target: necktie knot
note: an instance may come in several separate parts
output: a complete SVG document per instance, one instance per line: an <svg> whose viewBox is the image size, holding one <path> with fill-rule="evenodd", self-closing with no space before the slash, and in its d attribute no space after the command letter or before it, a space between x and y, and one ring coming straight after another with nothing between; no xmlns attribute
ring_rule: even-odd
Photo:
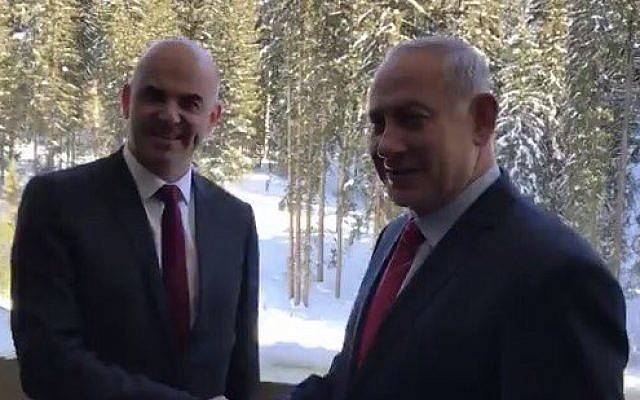
<svg viewBox="0 0 640 400"><path fill-rule="evenodd" d="M404 230L402 234L402 240L409 246L413 248L419 247L425 240L424 236L420 230L414 218L411 218L405 226Z"/></svg>
<svg viewBox="0 0 640 400"><path fill-rule="evenodd" d="M167 206L172 205L177 205L181 198L181 193L179 188L175 185L164 185L156 192L154 196L161 201Z"/></svg>

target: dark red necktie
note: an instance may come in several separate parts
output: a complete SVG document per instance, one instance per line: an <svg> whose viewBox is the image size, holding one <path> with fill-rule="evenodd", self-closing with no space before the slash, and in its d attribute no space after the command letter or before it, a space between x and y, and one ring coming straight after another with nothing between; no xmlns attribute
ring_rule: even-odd
<svg viewBox="0 0 640 400"><path fill-rule="evenodd" d="M184 233L179 205L181 194L179 188L174 185L165 185L156 192L155 196L164 203L161 226L162 268L162 273L171 324L176 347L181 354L186 348L190 324L190 308L186 261L186 251Z"/></svg>
<svg viewBox="0 0 640 400"><path fill-rule="evenodd" d="M412 262L418 249L425 239L413 219L410 219L406 224L379 284L367 310L361 333L360 343L357 355L357 359L358 367L360 367L375 340L378 330L396 299L398 293L407 274L410 269Z"/></svg>

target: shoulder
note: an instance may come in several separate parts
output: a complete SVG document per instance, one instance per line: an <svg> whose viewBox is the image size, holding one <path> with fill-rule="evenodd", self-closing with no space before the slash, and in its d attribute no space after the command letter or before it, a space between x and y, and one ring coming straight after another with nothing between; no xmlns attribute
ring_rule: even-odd
<svg viewBox="0 0 640 400"><path fill-rule="evenodd" d="M43 195L54 196L58 193L65 194L66 197L73 196L76 191L86 191L89 186L97 182L95 178L111 164L115 163L114 155L69 168L44 173L36 175L29 180L24 191L23 197L27 197L34 194Z"/></svg>
<svg viewBox="0 0 640 400"><path fill-rule="evenodd" d="M572 260L579 260L586 263L601 264L602 260L589 243L570 226L556 215L541 208L524 198L520 198L515 201L509 213L506 225L506 231L513 233L514 246L518 242L520 246L530 248L532 252L536 252L547 257L554 259L558 258L558 262L566 263Z"/></svg>
<svg viewBox="0 0 640 400"><path fill-rule="evenodd" d="M514 202L505 219L504 227L498 241L505 248L503 253L511 256L509 268L517 273L525 285L547 293L551 291L566 291L570 294L571 288L582 291L594 289L596 286L611 293L619 291L619 285L600 256L586 240L557 216L540 208L522 197Z"/></svg>

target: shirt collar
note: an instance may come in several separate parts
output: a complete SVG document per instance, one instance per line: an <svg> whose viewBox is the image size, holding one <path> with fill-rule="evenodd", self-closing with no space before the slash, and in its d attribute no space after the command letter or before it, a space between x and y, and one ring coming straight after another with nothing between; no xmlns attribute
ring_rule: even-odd
<svg viewBox="0 0 640 400"><path fill-rule="evenodd" d="M482 175L470 184L451 202L436 211L416 218L417 225L431 247L435 247L459 218L500 176L500 170L498 166L494 165Z"/></svg>
<svg viewBox="0 0 640 400"><path fill-rule="evenodd" d="M139 162L130 150L126 142L123 151L123 155L129 170L132 175L141 198L144 202L150 198L163 186L167 184L175 185L181 190L182 197L186 204L189 204L191 191L192 175L192 168L189 168L185 174L175 182L167 182L151 172Z"/></svg>

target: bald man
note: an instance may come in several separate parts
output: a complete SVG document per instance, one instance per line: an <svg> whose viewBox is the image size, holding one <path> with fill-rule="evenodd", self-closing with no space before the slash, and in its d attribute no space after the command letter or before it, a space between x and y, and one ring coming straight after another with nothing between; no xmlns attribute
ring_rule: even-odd
<svg viewBox="0 0 640 400"><path fill-rule="evenodd" d="M489 83L489 69L483 54L461 39L434 36L401 43L390 51L376 73L368 101L371 126L370 148L375 167L393 201L409 211L388 224L379 237L348 322L343 347L325 376L311 376L295 389L292 400L415 400L436 399L459 400L587 400L622 399L622 378L628 354L624 299L619 285L587 243L556 218L544 212L522 197L496 162L493 147L497 108Z"/></svg>
<svg viewBox="0 0 640 400"><path fill-rule="evenodd" d="M201 140L212 132L222 113L218 98L219 72L211 56L194 42L178 39L154 43L141 59L130 82L123 87L121 98L123 115L128 123L128 141L119 151L96 162L32 178L25 190L19 213L12 255L12 329L20 365L23 390L33 399L158 399L187 400L224 396L232 400L250 399L258 382L257 330L258 250L253 209L195 172L192 166L194 152Z"/></svg>

